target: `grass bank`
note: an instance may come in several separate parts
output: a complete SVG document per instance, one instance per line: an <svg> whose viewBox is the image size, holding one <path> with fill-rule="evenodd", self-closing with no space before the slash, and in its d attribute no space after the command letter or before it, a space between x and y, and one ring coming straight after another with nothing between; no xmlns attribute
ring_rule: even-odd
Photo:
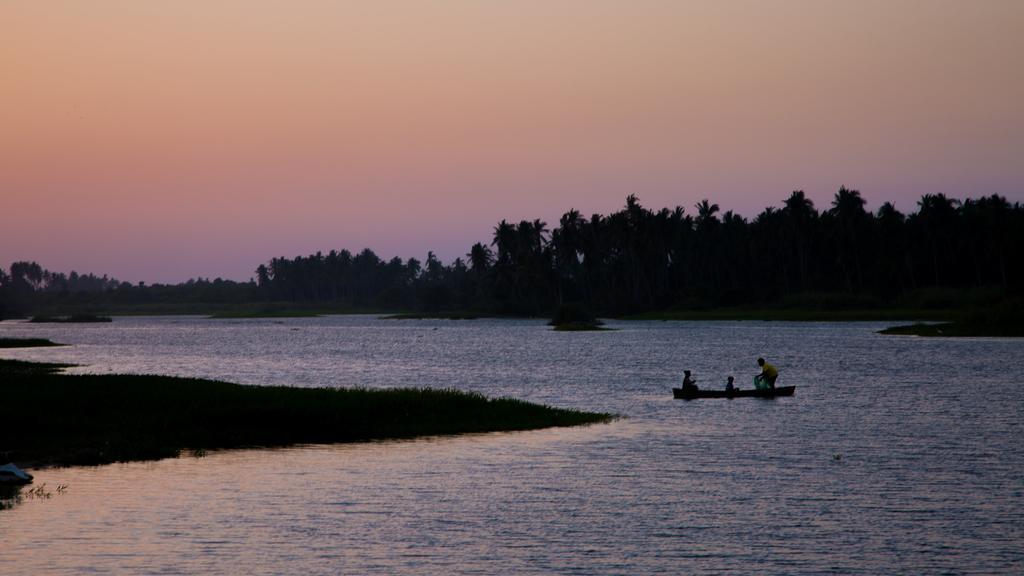
<svg viewBox="0 0 1024 576"><path fill-rule="evenodd" d="M644 313L622 317L628 320L735 320L813 322L864 321L891 321L908 320L939 321L951 319L955 312L947 310L881 308L871 309L834 309L770 308L717 308L701 310L669 310Z"/></svg>
<svg viewBox="0 0 1024 576"><path fill-rule="evenodd" d="M482 313L461 311L453 311L449 312L425 313L403 313L383 315L379 319L392 320L417 320L434 319L457 320L475 320L481 318L485 318L498 317Z"/></svg>
<svg viewBox="0 0 1024 576"><path fill-rule="evenodd" d="M893 335L909 335L925 337L1024 337L1024 325L1013 323L974 323L968 322L951 322L927 324L919 323L892 327L879 331L880 334Z"/></svg>
<svg viewBox="0 0 1024 576"><path fill-rule="evenodd" d="M65 316L57 316L41 315L32 317L30 323L108 323L112 321L111 317L104 316L99 316L91 314L74 314Z"/></svg>
<svg viewBox="0 0 1024 576"><path fill-rule="evenodd" d="M242 311L229 311L217 312L209 315L208 318L213 319L239 319L262 318L291 318L316 317L331 313L320 310L309 310L303 309L299 310L282 309L282 310Z"/></svg>
<svg viewBox="0 0 1024 576"><path fill-rule="evenodd" d="M382 314L394 313L394 310L370 308L360 308L305 305L301 303L294 303L283 302L279 303L253 303L218 309L211 312L208 316L213 319L275 318L294 318L313 317L329 315Z"/></svg>
<svg viewBox="0 0 1024 576"><path fill-rule="evenodd" d="M553 331L566 332L597 331L615 331L615 328L609 328L599 324L585 323L561 323L553 326Z"/></svg>
<svg viewBox="0 0 1024 576"><path fill-rule="evenodd" d="M554 408L513 399L490 399L478 394L446 389L410 389L378 390L247 386L210 380L143 375L66 375L58 372L62 365L0 360L0 389L6 406L17 408L5 411L4 434L0 436L0 451L11 461L39 465L93 464L174 457L184 450L196 450L317 443L347 442L430 435L519 430L607 422L612 415Z"/></svg>
<svg viewBox="0 0 1024 576"><path fill-rule="evenodd" d="M1017 299L1004 301L994 306L986 307L978 307L967 309L941 323L919 323L897 326L880 331L881 334L899 335L911 335L929 337L1024 337L1024 300Z"/></svg>
<svg viewBox="0 0 1024 576"><path fill-rule="evenodd" d="M101 314L109 316L163 316L186 315L215 316L221 318L307 317L321 315L374 314L387 314L399 312L401 310L382 308L361 308L345 306L316 305L300 302L263 302L157 302L128 304L124 303L114 303L79 305L68 303L38 306L33 312L38 315L55 316L66 316L82 314Z"/></svg>
<svg viewBox="0 0 1024 576"><path fill-rule="evenodd" d="M0 338L0 348L17 348L40 347L63 346L65 344L55 343L48 339L38 338Z"/></svg>

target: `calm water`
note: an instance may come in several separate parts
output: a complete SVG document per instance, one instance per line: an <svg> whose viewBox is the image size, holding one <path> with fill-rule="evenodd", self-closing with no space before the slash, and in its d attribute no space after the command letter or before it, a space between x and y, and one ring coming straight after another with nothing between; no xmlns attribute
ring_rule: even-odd
<svg viewBox="0 0 1024 576"><path fill-rule="evenodd" d="M1021 573L1024 569L1024 390L1018 380L1024 340L992 339L939 340L877 336L878 323L614 322L615 333L555 333L536 321L383 321L368 317L228 321L177 317L118 319L107 325L40 325L0 322L0 337L45 337L74 345L66 348L0 351L2 357L77 362L80 372L138 372L211 377L245 383L307 386L452 387L628 416L611 424L569 429L268 450L228 451L156 462L36 471L36 485L69 485L51 498L28 498L0 515L0 572L5 574L94 573L396 574L905 573ZM781 369L780 383L799 386L792 399L674 401L669 391L685 367L703 384L720 387L730 373L746 388L762 354Z"/></svg>

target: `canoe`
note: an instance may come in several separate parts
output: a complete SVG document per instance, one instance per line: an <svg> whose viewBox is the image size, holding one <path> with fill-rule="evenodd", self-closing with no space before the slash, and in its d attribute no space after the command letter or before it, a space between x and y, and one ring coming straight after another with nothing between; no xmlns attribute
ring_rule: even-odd
<svg viewBox="0 0 1024 576"><path fill-rule="evenodd" d="M673 398L680 399L688 400L706 398L737 398L746 397L773 398L777 396L792 396L796 386L784 386L771 389L749 389L728 391L724 390L709 390L685 391L681 388L673 388Z"/></svg>

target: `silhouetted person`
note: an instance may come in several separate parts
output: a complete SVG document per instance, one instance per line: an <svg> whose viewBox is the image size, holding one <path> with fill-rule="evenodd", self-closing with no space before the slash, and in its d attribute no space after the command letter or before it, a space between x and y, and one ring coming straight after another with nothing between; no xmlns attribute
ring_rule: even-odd
<svg viewBox="0 0 1024 576"><path fill-rule="evenodd" d="M771 364L766 362L764 358L762 357L757 360L758 365L763 369L757 377L763 387L774 389L775 387L775 382L778 377L778 370Z"/></svg>
<svg viewBox="0 0 1024 576"><path fill-rule="evenodd" d="M727 392L731 392L735 390L734 383L734 377L732 376L728 376L727 381L727 383L725 389Z"/></svg>
<svg viewBox="0 0 1024 576"><path fill-rule="evenodd" d="M684 376L682 384L682 389L687 392L696 392L698 389L698 387L695 383L696 379L692 378L690 370L684 370Z"/></svg>

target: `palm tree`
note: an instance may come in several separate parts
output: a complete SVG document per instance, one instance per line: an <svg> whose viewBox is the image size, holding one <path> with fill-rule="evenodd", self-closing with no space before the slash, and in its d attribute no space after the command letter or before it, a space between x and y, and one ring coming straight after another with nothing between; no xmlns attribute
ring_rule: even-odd
<svg viewBox="0 0 1024 576"><path fill-rule="evenodd" d="M580 256L583 252L582 245L582 228L583 222L579 211L572 209L561 217L559 226L551 232L551 246L553 250L556 270L557 302L560 307L563 302L566 290L572 294L571 299L579 298L580 293L586 291L582 285L584 281L580 261Z"/></svg>
<svg viewBox="0 0 1024 576"><path fill-rule="evenodd" d="M827 213L835 220L837 228L837 259L842 269L847 291L852 292L863 285L863 274L861 264L861 255L870 260L871 256L867 253L868 245L860 245L860 241L866 241L870 224L870 216L864 209L865 201L857 190L851 190L842 185L833 200L832 207Z"/></svg>
<svg viewBox="0 0 1024 576"><path fill-rule="evenodd" d="M943 277L942 270L947 267L940 267L939 262L940 252L945 259L951 257L953 253L953 244L952 239L956 232L959 201L947 198L944 194L926 194L918 201L919 211L913 218L913 223L920 227L931 260L934 283L937 287L942 284Z"/></svg>
<svg viewBox="0 0 1024 576"><path fill-rule="evenodd" d="M470 263L470 268L473 273L481 276L487 272L494 262L494 255L490 248L481 243L477 242L472 246L470 252L466 255Z"/></svg>
<svg viewBox="0 0 1024 576"><path fill-rule="evenodd" d="M969 199L964 200L961 210L961 217L963 221L963 232L960 236L963 244L964 255L973 265L976 285L980 286L989 283L999 284L1005 288L1008 284L1006 257L1007 249L1014 245L1010 236L1010 219L1012 207L1003 196L993 195L975 200Z"/></svg>
<svg viewBox="0 0 1024 576"><path fill-rule="evenodd" d="M818 215L811 200L807 198L802 190L792 191L789 198L784 201L784 207L782 211L783 223L783 240L789 252L789 256L794 258L798 281L797 290L802 292L808 288L808 279L811 256L810 247L814 242L815 226Z"/></svg>
<svg viewBox="0 0 1024 576"><path fill-rule="evenodd" d="M876 219L878 228L879 260L879 268L878 287L879 291L888 296L892 296L893 288L899 286L898 293L906 292L908 288L912 289L916 287L916 283L911 253L907 248L907 242L906 217L896 209L892 202L885 202L878 210Z"/></svg>
<svg viewBox="0 0 1024 576"><path fill-rule="evenodd" d="M510 263L516 250L515 242L516 240L515 228L503 219L494 229L492 244L497 248L497 264L506 264Z"/></svg>
<svg viewBox="0 0 1024 576"><path fill-rule="evenodd" d="M707 299L717 295L719 281L717 272L718 264L717 250L719 221L716 215L719 210L718 204L712 204L706 198L695 205L697 211L695 235L694 258L695 265L692 272L696 277L696 284L702 298Z"/></svg>
<svg viewBox="0 0 1024 576"><path fill-rule="evenodd" d="M705 198L695 205L698 212L698 215L696 220L698 228L709 225L712 221L717 222L715 215L719 210L719 204L711 204L707 198Z"/></svg>

